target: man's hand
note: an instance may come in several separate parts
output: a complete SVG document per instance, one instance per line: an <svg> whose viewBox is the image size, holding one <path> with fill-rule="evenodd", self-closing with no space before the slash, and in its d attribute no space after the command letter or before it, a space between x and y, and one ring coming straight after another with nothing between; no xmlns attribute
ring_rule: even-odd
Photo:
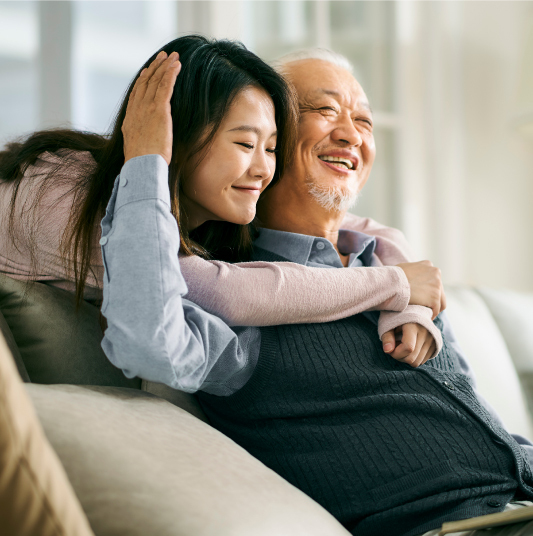
<svg viewBox="0 0 533 536"><path fill-rule="evenodd" d="M409 323L387 332L383 334L382 339L383 349L385 353L389 354L395 359L416 368L429 360L436 350L436 346L434 338L423 326L413 323Z"/></svg>
<svg viewBox="0 0 533 536"><path fill-rule="evenodd" d="M419 262L398 264L397 266L402 268L408 279L411 291L409 304L429 307L433 312L432 320L441 312L446 308L446 299L441 278L441 272L439 268L433 266L430 261L425 260Z"/></svg>
<svg viewBox="0 0 533 536"><path fill-rule="evenodd" d="M176 79L181 68L181 64L178 60L179 56L175 51L168 56L162 50L148 68L144 69L136 82L128 100L127 111L122 127L124 139L124 149L125 161L138 156L153 154L160 154L169 165L172 157L172 121L170 101Z"/></svg>

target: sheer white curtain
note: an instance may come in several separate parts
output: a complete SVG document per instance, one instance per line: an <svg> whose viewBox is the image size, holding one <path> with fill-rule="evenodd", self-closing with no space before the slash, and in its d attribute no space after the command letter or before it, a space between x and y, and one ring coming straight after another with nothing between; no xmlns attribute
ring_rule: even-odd
<svg viewBox="0 0 533 536"><path fill-rule="evenodd" d="M397 6L398 44L396 92L401 125L398 135L399 170L401 175L399 199L402 207L401 226L420 256L428 257L442 268L445 281L533 291L533 279L530 268L533 263L533 213L530 208L533 197L533 147L516 126L516 118L522 108L521 93L524 69L531 71L533 64L526 64L527 40L533 20L533 4L526 2L399 2Z"/></svg>

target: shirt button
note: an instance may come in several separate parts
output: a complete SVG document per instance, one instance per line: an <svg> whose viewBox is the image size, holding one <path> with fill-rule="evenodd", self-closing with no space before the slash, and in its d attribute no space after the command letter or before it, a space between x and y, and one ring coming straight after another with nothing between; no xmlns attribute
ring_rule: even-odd
<svg viewBox="0 0 533 536"><path fill-rule="evenodd" d="M325 244L322 242L317 242L316 247L319 250L323 250L325 248Z"/></svg>
<svg viewBox="0 0 533 536"><path fill-rule="evenodd" d="M124 187L126 186L128 182L127 178L124 178L122 181L122 186Z"/></svg>
<svg viewBox="0 0 533 536"><path fill-rule="evenodd" d="M99 244L103 246L104 245L107 243L108 239L108 238L104 236L100 239Z"/></svg>
<svg viewBox="0 0 533 536"><path fill-rule="evenodd" d="M446 387L450 390L454 390L455 388L453 384L447 381L444 381L443 383L445 387Z"/></svg>
<svg viewBox="0 0 533 536"><path fill-rule="evenodd" d="M487 501L487 503L488 506L493 508L497 508L501 506L501 502L500 502L496 500L491 500Z"/></svg>

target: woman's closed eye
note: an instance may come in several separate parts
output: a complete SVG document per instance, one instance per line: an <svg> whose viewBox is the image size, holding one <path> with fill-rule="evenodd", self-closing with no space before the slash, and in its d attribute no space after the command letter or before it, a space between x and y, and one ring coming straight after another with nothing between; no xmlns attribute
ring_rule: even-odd
<svg viewBox="0 0 533 536"><path fill-rule="evenodd" d="M254 149L254 145L250 143L240 142L234 142L238 145L240 145L248 149Z"/></svg>
<svg viewBox="0 0 533 536"><path fill-rule="evenodd" d="M254 149L254 145L250 143L242 142L234 142L238 145L240 145L250 150L252 150ZM278 151L278 149L274 147L275 148L268 148L267 147L266 152L273 154L277 153Z"/></svg>

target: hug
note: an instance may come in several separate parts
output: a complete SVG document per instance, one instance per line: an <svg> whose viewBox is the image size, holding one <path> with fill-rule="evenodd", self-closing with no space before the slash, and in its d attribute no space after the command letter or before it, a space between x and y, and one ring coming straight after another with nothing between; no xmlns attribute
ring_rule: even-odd
<svg viewBox="0 0 533 536"><path fill-rule="evenodd" d="M322 49L286 55L272 68L239 43L186 35L167 44L142 66L128 90L109 136L64 130L33 133L27 140L10 144L0 156L0 271L13 279L42 282L76 296L78 306L88 303L99 307L104 331L101 346L108 360L129 379L141 378L193 396L210 425L325 509L341 524L322 534L434 536L444 523L526 506L533 497L533 443L519 435L512 435L477 389L471 368L450 327L439 270L428 261L414 262L401 232L348 213L369 178L376 152L371 105L345 57ZM91 530L58 462L49 462L70 498L71 534L91 534ZM532 534L533 528L519 523L496 534ZM178 481L182 476L170 466L166 470Z"/></svg>

